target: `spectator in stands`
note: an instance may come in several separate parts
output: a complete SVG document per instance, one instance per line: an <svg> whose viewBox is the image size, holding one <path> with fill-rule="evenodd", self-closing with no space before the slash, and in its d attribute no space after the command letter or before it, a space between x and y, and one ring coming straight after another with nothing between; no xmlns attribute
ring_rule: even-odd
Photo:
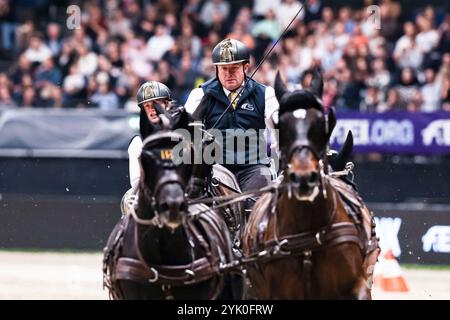
<svg viewBox="0 0 450 320"><path fill-rule="evenodd" d="M12 107L16 106L16 104L13 99L12 96L13 83L10 81L7 76L6 73L0 73L0 108Z"/></svg>
<svg viewBox="0 0 450 320"><path fill-rule="evenodd" d="M52 56L53 57L57 57L60 53L62 46L60 37L61 33L61 29L59 25L56 23L50 23L47 27L47 35L46 33L47 38L46 43L47 47L51 50Z"/></svg>
<svg viewBox="0 0 450 320"><path fill-rule="evenodd" d="M446 111L450 111L450 78L444 78L442 81L442 86L440 95L442 103L442 110Z"/></svg>
<svg viewBox="0 0 450 320"><path fill-rule="evenodd" d="M161 60L158 65L156 74L155 75L159 82L166 84L168 88L176 88L177 86L177 81L173 71L172 71L168 62L164 60ZM186 58L190 57L188 56L190 55L186 54ZM188 52L190 51L185 51Z"/></svg>
<svg viewBox="0 0 450 320"><path fill-rule="evenodd" d="M357 26L355 22L353 21L352 16L352 11L350 7L346 6L340 8L338 14L338 21L339 21L344 24L345 31L347 34L351 34L355 33L355 27Z"/></svg>
<svg viewBox="0 0 450 320"><path fill-rule="evenodd" d="M414 72L411 68L404 68L401 72L401 77L399 83L396 87L399 93L402 100L407 104L412 100L416 99L419 88L419 84L417 80L416 76Z"/></svg>
<svg viewBox="0 0 450 320"><path fill-rule="evenodd" d="M28 48L25 52L25 57L32 63L36 63L40 64L41 63L52 56L52 53L50 49L43 43L41 35L37 33L36 33L32 35L30 39L30 43Z"/></svg>
<svg viewBox="0 0 450 320"><path fill-rule="evenodd" d="M1 48L8 51L13 52L15 47L15 43L16 39L15 34L17 26L15 10L15 5L13 1L7 0L0 0L0 36L2 40L1 44Z"/></svg>
<svg viewBox="0 0 450 320"><path fill-rule="evenodd" d="M428 112L434 112L440 110L441 96L441 85L440 81L436 77L435 71L432 69L425 69L425 77L426 83L420 89L421 95L423 99L423 103L421 111Z"/></svg>
<svg viewBox="0 0 450 320"><path fill-rule="evenodd" d="M387 41L387 42L392 43L396 38L400 27L398 22L400 16L402 12L400 3L396 1L390 0L382 0L379 6L380 8L381 21L380 23L382 27L380 30L382 35Z"/></svg>
<svg viewBox="0 0 450 320"><path fill-rule="evenodd" d="M251 8L247 6L243 6L239 11L234 22L241 23L246 31L249 32L252 30L255 21L253 20Z"/></svg>
<svg viewBox="0 0 450 320"><path fill-rule="evenodd" d="M37 102L35 89L31 86L29 86L24 88L21 101L20 102L20 106L26 108L36 107L37 105L36 101Z"/></svg>
<svg viewBox="0 0 450 320"><path fill-rule="evenodd" d="M73 64L70 68L69 74L64 78L63 85L63 92L64 98L63 107L77 107L82 105L85 101L85 96L86 80L83 75L79 73L77 64Z"/></svg>
<svg viewBox="0 0 450 320"><path fill-rule="evenodd" d="M240 41L245 44L250 51L253 51L255 47L255 41L251 34L250 33L246 31L245 26L244 24L238 21L234 24L232 31L226 37L228 38L232 38Z"/></svg>
<svg viewBox="0 0 450 320"><path fill-rule="evenodd" d="M24 96L26 88L33 88L33 79L31 75L32 74L23 74L21 81L19 85L14 86L13 95L13 97L16 102L19 107L23 101Z"/></svg>
<svg viewBox="0 0 450 320"><path fill-rule="evenodd" d="M202 44L200 38L194 34L194 31L191 22L184 22L181 29L181 34L177 41L182 51L190 51L194 59L198 59L201 54Z"/></svg>
<svg viewBox="0 0 450 320"><path fill-rule="evenodd" d="M276 12L276 16L278 20L280 25L280 29L283 30L287 27L294 17L299 11L302 5L299 1L295 0L283 0L281 4L277 7ZM296 18L291 24L291 28L295 28L300 21L302 21L305 15L305 11L303 8L300 12Z"/></svg>
<svg viewBox="0 0 450 320"><path fill-rule="evenodd" d="M280 23L276 18L275 11L271 9L269 9L266 14L263 20L258 21L260 22L255 23L251 31L253 36L256 38L266 38L271 40L269 41L276 41L281 34Z"/></svg>
<svg viewBox="0 0 450 320"><path fill-rule="evenodd" d="M230 10L230 5L227 1L221 0L207 0L204 4L201 10L200 17L200 21L207 27L211 27L215 23L214 18L215 16L221 23L227 20Z"/></svg>
<svg viewBox="0 0 450 320"><path fill-rule="evenodd" d="M43 82L38 92L37 93L38 107L52 108L62 108L62 92L60 87L56 86L49 82Z"/></svg>
<svg viewBox="0 0 450 320"><path fill-rule="evenodd" d="M53 58L50 57L43 61L41 65L36 71L35 81L38 88L42 86L42 82L48 82L54 85L59 86L62 84L62 74L61 72L54 64Z"/></svg>
<svg viewBox="0 0 450 320"><path fill-rule="evenodd" d="M189 52L185 52L182 57L180 65L180 69L176 73L176 77L178 92L178 96L182 105L186 101L188 97L191 90L195 87L196 81L198 75L197 71L193 68L191 57Z"/></svg>
<svg viewBox="0 0 450 320"><path fill-rule="evenodd" d="M73 30L73 35L67 39L65 40L72 41L74 45L74 47L75 47L79 45L83 45L87 47L90 51L93 47L93 40L87 35L84 27L80 25L80 28L77 28Z"/></svg>
<svg viewBox="0 0 450 320"><path fill-rule="evenodd" d="M7 87L1 86L0 87L0 110L5 108L14 107L16 106L16 104L12 98L11 92L10 91Z"/></svg>
<svg viewBox="0 0 450 320"><path fill-rule="evenodd" d="M30 41L31 36L36 32L36 28L34 22L31 20L26 20L23 24L19 25L16 29L16 52L21 53L28 48Z"/></svg>
<svg viewBox="0 0 450 320"><path fill-rule="evenodd" d="M433 29L432 23L433 22L421 15L418 15L417 20L417 24L419 28L420 32L417 34L416 39L417 44L422 53L426 54L436 48L439 42L439 34L437 30Z"/></svg>
<svg viewBox="0 0 450 320"><path fill-rule="evenodd" d="M407 111L410 112L417 112L421 111L421 106L423 105L424 101L420 91L418 90L414 92L414 94L411 99L407 101Z"/></svg>
<svg viewBox="0 0 450 320"><path fill-rule="evenodd" d="M112 18L108 20L108 26L109 34L112 36L120 36L124 37L127 32L131 30L131 23L129 19L125 16L123 10L119 8L116 8L113 13L113 17Z"/></svg>
<svg viewBox="0 0 450 320"><path fill-rule="evenodd" d="M91 51L89 51L85 45L81 44L76 47L76 51L78 55L78 59L76 63L78 64L78 72L85 76L89 76L93 75L96 70L97 70L98 60L97 54Z"/></svg>
<svg viewBox="0 0 450 320"><path fill-rule="evenodd" d="M367 88L366 93L361 103L360 110L366 112L379 112L379 106L382 99L382 94L378 87L372 86Z"/></svg>
<svg viewBox="0 0 450 320"><path fill-rule="evenodd" d="M110 80L107 74L102 72L97 75L96 80L98 84L98 89L90 99L93 104L97 105L100 110L105 111L110 111L119 109L119 100L117 96L111 89L110 84Z"/></svg>
<svg viewBox="0 0 450 320"><path fill-rule="evenodd" d="M323 3L322 5L321 0L306 0L304 5L305 15L304 19L305 23L308 23L314 21L320 20L320 19L322 15L323 7Z"/></svg>
<svg viewBox="0 0 450 320"><path fill-rule="evenodd" d="M146 49L147 53L147 57L153 62L157 62L163 57L164 53L171 49L174 44L174 40L172 36L168 34L164 24L158 23L155 28L155 34L148 40Z"/></svg>
<svg viewBox="0 0 450 320"><path fill-rule="evenodd" d="M106 33L107 27L107 19L102 14L101 8L93 2L86 2L85 7L83 11L85 13L86 19L84 20L86 24L86 32L90 37L94 39L98 37L98 35L102 33Z"/></svg>
<svg viewBox="0 0 450 320"><path fill-rule="evenodd" d="M371 75L367 77L367 85L371 87L375 87L384 90L387 88L391 81L391 77L389 71L386 69L385 64L383 59L378 58L373 61L371 65L372 73Z"/></svg>
<svg viewBox="0 0 450 320"><path fill-rule="evenodd" d="M396 43L395 49L393 55L394 58L397 64L400 68L411 68L418 69L422 65L423 57L423 52L417 45L416 40L416 36L415 25L411 22L406 22L404 25L404 34Z"/></svg>
<svg viewBox="0 0 450 320"><path fill-rule="evenodd" d="M281 3L281 0L256 0L254 1L253 10L253 16L257 21L261 20L265 18L267 13L269 10L273 10L275 12L279 7Z"/></svg>
<svg viewBox="0 0 450 320"><path fill-rule="evenodd" d="M406 104L404 100L401 97L399 93L395 88L392 88L388 90L386 101L379 104L378 107L377 111L379 112L392 111L402 111L406 110Z"/></svg>
<svg viewBox="0 0 450 320"><path fill-rule="evenodd" d="M359 110L361 98L360 92L362 85L360 80L355 77L355 76L349 68L345 67L338 71L337 75L339 82L339 88L340 98L337 99L336 103L336 107L340 110L352 110L356 111Z"/></svg>
<svg viewBox="0 0 450 320"><path fill-rule="evenodd" d="M31 64L24 54L23 54L19 56L18 62L13 68L10 73L12 82L14 86L19 85L21 81L24 74L30 74L32 70L31 69Z"/></svg>

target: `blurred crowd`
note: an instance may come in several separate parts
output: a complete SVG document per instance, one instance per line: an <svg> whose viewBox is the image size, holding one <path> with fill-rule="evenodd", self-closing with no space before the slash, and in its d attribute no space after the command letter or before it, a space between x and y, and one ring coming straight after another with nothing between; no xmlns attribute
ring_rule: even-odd
<svg viewBox="0 0 450 320"><path fill-rule="evenodd" d="M135 97L139 85L146 80L161 81L171 88L178 103L183 104L191 90L216 74L211 59L212 48L225 37L235 38L245 43L252 52L252 68L256 67L304 3L303 8L277 46L255 75L256 80L271 86L278 69L292 88L307 84L314 67L322 70L325 82L323 101L326 107L334 106L339 110L374 112L397 110L432 112L442 110L450 111L450 14L438 6L406 7L394 0L367 1L358 9L335 4L331 6L320 0L256 0L252 1L196 0L175 1L171 0L147 1L130 0L118 1L76 1L52 3L46 0L26 1L0 0L0 80L0 108L15 107L96 108L103 110L125 109L132 111L137 109ZM72 4L80 5L80 26L72 30L68 29L66 8ZM366 8L371 5L377 5L375 13Z"/></svg>

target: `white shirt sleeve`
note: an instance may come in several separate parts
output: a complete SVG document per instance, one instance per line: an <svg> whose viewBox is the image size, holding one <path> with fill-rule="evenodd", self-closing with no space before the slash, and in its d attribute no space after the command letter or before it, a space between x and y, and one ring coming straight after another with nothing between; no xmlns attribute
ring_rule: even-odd
<svg viewBox="0 0 450 320"><path fill-rule="evenodd" d="M139 158L141 154L142 148L142 141L140 137L139 136L135 136L132 140L128 148L129 160L129 173L130 183L131 187L135 187L139 182L140 176L140 165Z"/></svg>
<svg viewBox="0 0 450 320"><path fill-rule="evenodd" d="M278 142L278 134L276 134L274 126L272 120L272 115L278 121L279 104L275 94L275 90L271 87L267 86L265 92L265 122L266 126L270 132L271 138L271 146L272 152L275 152L279 157ZM274 155L271 156L274 157Z"/></svg>
<svg viewBox="0 0 450 320"><path fill-rule="evenodd" d="M201 88L196 88L191 91L191 92L184 106L186 111L190 114L193 114L196 109L199 105L204 95L203 89Z"/></svg>
<svg viewBox="0 0 450 320"><path fill-rule="evenodd" d="M279 104L277 98L276 98L274 89L271 87L266 87L265 94L265 122L267 127L271 129L274 129L273 123L272 123L271 119L274 114L277 120L279 108Z"/></svg>

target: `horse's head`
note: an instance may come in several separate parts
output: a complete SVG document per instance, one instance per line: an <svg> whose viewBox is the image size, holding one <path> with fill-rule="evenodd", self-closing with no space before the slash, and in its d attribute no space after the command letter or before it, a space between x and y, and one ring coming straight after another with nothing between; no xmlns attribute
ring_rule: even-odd
<svg viewBox="0 0 450 320"><path fill-rule="evenodd" d="M180 225L187 211L187 207L185 195L185 189L192 172L192 166L184 161L186 154L190 155L190 140L186 140L184 136L172 130L188 127L187 126L190 120L187 113L180 107L177 114L168 115L166 112L161 119L161 127L151 124L146 117L141 117L141 135L144 140L140 159L141 165L141 174L140 187L146 203L152 206L151 212L139 212L143 219L149 219L154 218L150 215L158 215L159 223L174 229Z"/></svg>
<svg viewBox="0 0 450 320"><path fill-rule="evenodd" d="M294 191L298 199L312 201L318 193L320 182L321 161L325 156L328 141L336 122L334 111L331 109L327 116L320 100L323 89L323 82L320 73L315 71L312 79L310 88L289 92L278 74L275 81L275 92L280 105L278 119L273 119L275 126L279 131L280 150L282 155L282 163L287 181L296 187Z"/></svg>
<svg viewBox="0 0 450 320"><path fill-rule="evenodd" d="M145 203L151 204L153 210L149 212L141 212L140 215L145 219L150 219L157 215L160 224L174 229L180 226L187 211L187 207L185 195L185 189L192 172L192 165L181 163L174 158L182 159L179 154L174 155L174 152L180 153L184 152L188 152L189 144L184 142L183 136L174 132L166 131L161 131L146 138L143 142L143 146L140 160L141 162L141 177L140 186Z"/></svg>

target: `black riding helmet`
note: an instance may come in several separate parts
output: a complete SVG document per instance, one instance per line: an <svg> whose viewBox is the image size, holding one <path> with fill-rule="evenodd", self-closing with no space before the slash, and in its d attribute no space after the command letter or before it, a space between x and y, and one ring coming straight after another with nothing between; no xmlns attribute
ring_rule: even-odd
<svg viewBox="0 0 450 320"><path fill-rule="evenodd" d="M236 63L243 62L249 63L250 57L249 51L245 45L241 42L237 40L228 38L220 42L213 48L212 55L213 64L217 66L218 65L223 65L232 64Z"/></svg>

